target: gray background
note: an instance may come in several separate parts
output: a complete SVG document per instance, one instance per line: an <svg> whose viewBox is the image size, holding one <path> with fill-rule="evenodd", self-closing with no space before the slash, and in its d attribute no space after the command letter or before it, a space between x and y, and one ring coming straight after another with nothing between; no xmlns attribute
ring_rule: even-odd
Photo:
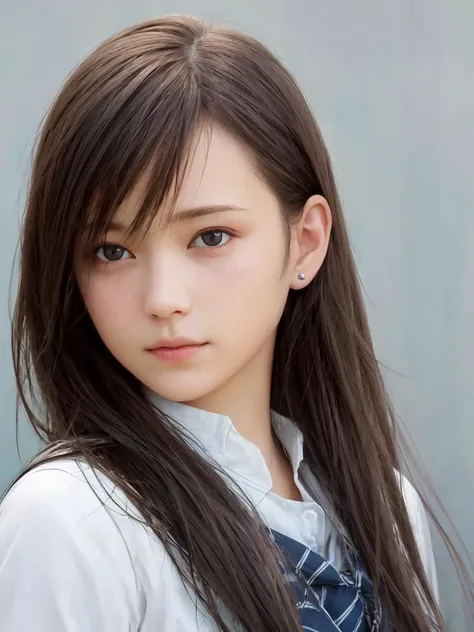
<svg viewBox="0 0 474 632"><path fill-rule="evenodd" d="M0 307L0 491L21 466L15 445L15 398L9 350L9 302L15 291L9 285L30 163L32 143L41 118L67 73L96 44L124 26L164 13L189 13L244 28L270 46L293 72L309 98L332 153L359 268L364 283L377 351L381 362L388 367L387 378L394 402L442 501L472 555L474 527L472 496L474 486L473 437L474 379L472 374L474 305L473 291L474 181L472 174L474 138L474 39L472 35L474 4L471 0L291 0L201 0L197 1L97 0L66 2L47 0L0 1L0 188L1 192ZM461 612L460 597L446 555L435 539L443 608L452 631L474 629ZM24 424L21 428L21 459L29 457L35 449L35 442Z"/></svg>

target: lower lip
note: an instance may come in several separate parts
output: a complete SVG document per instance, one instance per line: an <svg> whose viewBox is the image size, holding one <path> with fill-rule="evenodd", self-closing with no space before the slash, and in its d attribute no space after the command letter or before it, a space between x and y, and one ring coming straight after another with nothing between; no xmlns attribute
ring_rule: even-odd
<svg viewBox="0 0 474 632"><path fill-rule="evenodd" d="M177 362L189 359L193 356L200 350L207 346L207 343L199 345L187 345L173 348L169 347L162 347L150 350L152 354L161 360L171 362Z"/></svg>

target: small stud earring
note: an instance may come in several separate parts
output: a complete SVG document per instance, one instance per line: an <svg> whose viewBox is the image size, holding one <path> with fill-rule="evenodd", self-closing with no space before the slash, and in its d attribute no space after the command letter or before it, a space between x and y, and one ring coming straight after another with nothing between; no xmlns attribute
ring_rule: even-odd
<svg viewBox="0 0 474 632"><path fill-rule="evenodd" d="M305 274L302 272L301 271L298 275L298 279L300 280L304 280L305 278Z"/></svg>

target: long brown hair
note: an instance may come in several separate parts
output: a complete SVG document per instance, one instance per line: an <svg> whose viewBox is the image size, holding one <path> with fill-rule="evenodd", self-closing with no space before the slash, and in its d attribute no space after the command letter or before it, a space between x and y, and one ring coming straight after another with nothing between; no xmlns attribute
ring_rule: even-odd
<svg viewBox="0 0 474 632"><path fill-rule="evenodd" d="M193 587L222 632L232 629L223 618L222 605L245 630L284 632L300 629L296 606L282 579L272 546L255 511L246 506L212 465L195 453L170 421L151 406L137 380L114 359L101 340L87 314L74 275L74 256L79 243L100 238L118 207L146 172L148 187L132 230L140 230L154 218L166 197L176 192L190 151L190 140L203 121L221 125L246 145L260 173L278 197L288 223L298 217L307 199L318 192L328 200L333 216L333 231L326 260L315 280L303 291L291 292L277 332L271 399L272 408L294 420L304 434L308 463L330 497L368 571L394 629L418 632L430 631L429 611L440 631L445 629L426 577L395 472L399 466L394 419L375 358L360 289L327 150L309 108L292 77L262 45L246 35L184 17L167 17L140 24L112 37L90 54L69 77L43 124L35 156L22 238L20 283L13 324L13 353L19 396L33 426L50 446L47 459L56 445L107 473L129 496L172 557L184 581Z"/></svg>

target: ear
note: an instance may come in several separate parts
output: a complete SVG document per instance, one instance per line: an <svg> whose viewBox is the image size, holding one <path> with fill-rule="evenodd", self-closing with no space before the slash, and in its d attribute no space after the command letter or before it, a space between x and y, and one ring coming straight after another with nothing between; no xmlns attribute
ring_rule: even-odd
<svg viewBox="0 0 474 632"><path fill-rule="evenodd" d="M306 286L314 279L326 257L332 225L332 214L327 200L322 195L313 195L306 201L301 217L293 228L294 251L291 289L300 289Z"/></svg>

